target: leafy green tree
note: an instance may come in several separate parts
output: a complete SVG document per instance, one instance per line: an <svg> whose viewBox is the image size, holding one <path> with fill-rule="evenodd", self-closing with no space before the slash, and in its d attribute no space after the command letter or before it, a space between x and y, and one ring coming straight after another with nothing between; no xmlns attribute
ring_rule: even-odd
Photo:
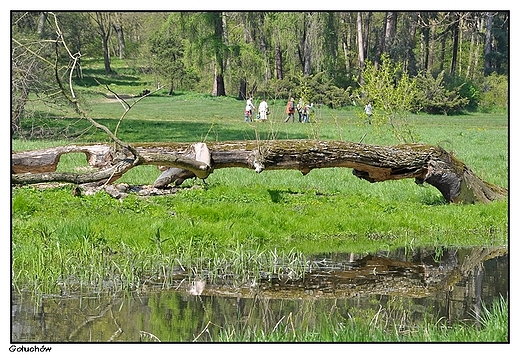
<svg viewBox="0 0 520 354"><path fill-rule="evenodd" d="M181 30L180 34L185 48L184 54L186 58L185 63L187 67L200 74L203 79L202 83L207 84L211 79L213 85L212 94L216 96L225 96L226 94L224 79L226 74L229 54L227 23L226 13L220 12L183 12L179 13L178 24ZM207 91L207 86L203 88Z"/></svg>
<svg viewBox="0 0 520 354"><path fill-rule="evenodd" d="M225 25L224 18L225 15L221 12L209 12L204 14L204 17L209 25L213 30L212 35L208 38L210 38L209 44L214 55L214 59L215 65L214 69L215 73L214 80L214 84L212 94L215 96L226 96L224 77L226 69L228 50L226 38L227 38L227 29Z"/></svg>
<svg viewBox="0 0 520 354"><path fill-rule="evenodd" d="M323 103L336 107L342 105L343 91L356 84L355 79L363 69L364 59L380 64L380 53L387 53L392 61L402 63L401 72L406 72L409 77L414 77L421 71L430 71L435 79L441 71L446 70L444 87L468 99L471 109L480 98L478 92L485 92L484 78L492 72L507 76L509 59L508 45L509 31L509 12L362 12L357 23L355 12L259 12L60 12L56 13L66 41L72 53L86 54L91 58L103 58L106 72L111 73L110 56L119 50L129 64L146 71L152 67L162 80L167 80L171 90L173 86L205 92L214 89L214 94L226 94L224 83L233 90L238 89L239 98L258 91L268 95L294 94L298 84L292 82L302 74L309 77L309 87L322 97ZM17 30L35 34L36 38L47 39L54 34L51 17L45 12L21 13L16 23ZM467 80L480 83L475 85ZM150 58L152 51L155 59ZM162 27L167 22L167 29Z"/></svg>
<svg viewBox="0 0 520 354"><path fill-rule="evenodd" d="M228 46L229 50L228 63L228 77L232 87L238 87L238 99L245 100L259 89L266 92L265 88L271 77L268 54L269 45L266 30L264 12L252 12L244 13L240 13L227 13L228 24L233 26L233 30L228 32Z"/></svg>
<svg viewBox="0 0 520 354"><path fill-rule="evenodd" d="M347 87L346 89L336 86L331 78L323 72L321 72L316 74L307 76L302 78L302 83L299 87L306 88L305 102L314 103L320 103L332 108L338 108L350 105L351 101L350 96L350 91L351 87Z"/></svg>
<svg viewBox="0 0 520 354"><path fill-rule="evenodd" d="M245 99L256 91L259 85L263 81L260 79L264 76L262 74L263 61L260 53L253 46L242 43L230 46L231 53L230 64L234 69L229 71L230 78L233 83L238 83L238 99Z"/></svg>
<svg viewBox="0 0 520 354"><path fill-rule="evenodd" d="M360 87L356 91L355 95L360 103L364 105L370 102L373 107L373 115L369 121L374 127L389 126L395 137L402 142L416 142L416 135L413 125L409 118L410 112L413 106L413 101L417 91L415 79L411 78L403 71L401 63L393 63L387 54L382 54L380 66L376 67L371 61L366 61L363 73L363 82L359 83ZM362 118L368 121L369 117Z"/></svg>
<svg viewBox="0 0 520 354"><path fill-rule="evenodd" d="M446 78L446 86L448 90L452 90L456 92L461 98L465 98L467 100L467 104L460 109L477 110L480 100L481 89L476 82L474 82L471 80L463 78L458 75L454 75Z"/></svg>
<svg viewBox="0 0 520 354"><path fill-rule="evenodd" d="M273 55L268 57L268 59L272 57L274 68L274 77L278 80L283 80L287 70L286 70L288 59L288 54L291 52L287 50L289 43L294 41L289 40L288 35L292 22L287 17L287 13L277 12L267 12L264 17L264 30L269 36L269 41Z"/></svg>
<svg viewBox="0 0 520 354"><path fill-rule="evenodd" d="M155 32L150 38L150 51L152 55L153 66L157 74L169 83L169 95L173 94L175 87L176 81L179 87L182 85L182 80L189 81L189 76L185 68L183 61L184 50L175 27L171 24L176 20L176 14L171 14L163 25L161 29Z"/></svg>

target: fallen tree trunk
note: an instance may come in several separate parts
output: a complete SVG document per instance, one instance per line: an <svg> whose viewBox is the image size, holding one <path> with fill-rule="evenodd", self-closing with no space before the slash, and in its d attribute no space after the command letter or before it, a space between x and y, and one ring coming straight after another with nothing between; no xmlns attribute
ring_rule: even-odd
<svg viewBox="0 0 520 354"><path fill-rule="evenodd" d="M352 168L354 175L372 183L390 180L413 178L418 184L427 183L437 188L448 202L461 203L489 202L507 197L507 189L483 181L477 176L463 163L440 147L422 144L409 144L393 146L381 146L338 141L294 140L273 140L269 141L243 141L203 143L163 143L134 145L137 156L132 155L129 151L116 152L108 145L76 145L33 151L12 153L12 184L25 184L47 182L67 182L79 184L92 182L111 183L131 168L140 165L153 165L162 166L165 171L156 181L155 187L166 187L169 183L181 184L185 179L197 177L205 179L216 169L235 167L250 168L259 173L265 170L293 169L301 171L304 175L317 168L345 167ZM61 155L73 152L84 152L90 165L96 167L99 171L83 174L54 172Z"/></svg>

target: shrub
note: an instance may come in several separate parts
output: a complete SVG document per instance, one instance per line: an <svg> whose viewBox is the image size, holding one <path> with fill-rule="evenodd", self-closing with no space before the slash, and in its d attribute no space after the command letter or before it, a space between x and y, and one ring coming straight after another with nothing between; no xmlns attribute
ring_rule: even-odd
<svg viewBox="0 0 520 354"><path fill-rule="evenodd" d="M350 105L350 86L346 90L335 85L332 79L322 72L316 74L305 76L301 75L299 76L289 75L281 80L273 80L270 84L270 88L266 91L274 92L276 97L293 97L297 100L303 97L305 102L325 105L331 108L338 108Z"/></svg>
<svg viewBox="0 0 520 354"><path fill-rule="evenodd" d="M350 97L350 87L344 89L334 85L333 80L325 75L325 73L321 72L307 78L306 82L310 92L310 101L323 104L331 108L338 108L350 105L351 100Z"/></svg>
<svg viewBox="0 0 520 354"><path fill-rule="evenodd" d="M446 80L446 85L448 89L457 91L460 96L467 99L468 101L466 108L474 110L478 108L479 103L480 99L480 88L477 84L458 76L450 78Z"/></svg>
<svg viewBox="0 0 520 354"><path fill-rule="evenodd" d="M484 79L482 90L480 96L479 108L484 111L488 111L494 108L499 108L506 109L508 106L508 80L507 76L503 75L498 75L497 73L493 73Z"/></svg>
<svg viewBox="0 0 520 354"><path fill-rule="evenodd" d="M409 118L409 114L413 107L413 101L417 91L415 79L410 77L403 71L402 64L392 62L388 55L383 55L381 65L377 66L367 60L363 72L363 80L360 80L359 87L354 93L354 97L363 104L370 102L373 104L373 115L370 117L363 117L366 121L374 126L386 126L390 128L396 138L401 142L414 142L417 138L413 123Z"/></svg>
<svg viewBox="0 0 520 354"><path fill-rule="evenodd" d="M453 90L445 89L444 70L435 78L431 72L421 72L416 78L417 91L415 93L413 104L413 111L420 112L420 111L432 114L443 114L447 115L461 112L469 103L468 99L460 96L458 92L463 84Z"/></svg>

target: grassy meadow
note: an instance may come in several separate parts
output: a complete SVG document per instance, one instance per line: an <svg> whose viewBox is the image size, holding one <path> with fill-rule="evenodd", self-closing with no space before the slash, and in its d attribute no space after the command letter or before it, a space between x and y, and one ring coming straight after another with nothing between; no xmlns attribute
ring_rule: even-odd
<svg viewBox="0 0 520 354"><path fill-rule="evenodd" d="M314 170L304 177L297 171L265 171L260 174L246 168L217 169L207 180L187 180L174 195L147 198L131 195L123 200L116 200L105 194L73 197L71 184L43 190L36 186L16 187L12 192L13 272L15 283L24 286L47 279L45 291L52 291L59 279L104 279L109 274L128 272L131 279L140 277L133 269L149 276L166 264L204 262L217 258L234 260L237 253L264 255L270 252L304 255L321 252L369 252L404 247L437 246L505 245L508 241L508 200L489 204L463 205L447 205L439 191L430 185L418 186L411 179L371 184L352 175L350 169L335 168ZM243 102L230 97L219 98L191 93L179 93L173 97L159 94L144 99L128 112L120 125L118 136L128 142L159 141L216 141L251 139L334 139L375 144L395 144L396 140L387 129L359 124L359 108L332 110L325 107L315 108L312 124L284 123L283 101L273 101L269 122L243 122ZM412 116L421 143L438 144L451 151L483 179L508 188L508 115L475 113L462 116ZM54 139L16 139L11 142L13 150L34 149L62 144L108 141L103 132L96 130L77 118L65 117L51 120L40 118L37 124L53 134ZM123 111L116 99L99 98L88 106L92 117L114 129ZM133 184L152 184L160 173L155 166L139 166L126 174L117 182ZM63 155L58 167L58 171L79 171L87 165L83 154Z"/></svg>
<svg viewBox="0 0 520 354"><path fill-rule="evenodd" d="M12 187L12 285L19 291L28 290L38 294L57 294L89 287L103 288L109 283L113 290L136 290L149 279L167 281L173 269L180 266L190 269L196 275L205 269L205 274L233 274L245 277L282 267L303 265L307 255L325 252L344 252L363 253L407 247L438 246L487 246L508 244L508 201L469 205L447 204L438 190L429 185L418 186L412 179L371 184L352 175L351 170L338 168L312 170L306 177L295 171L265 171L259 174L247 169L231 168L216 171L205 180L188 180L173 195L148 197L133 195L119 201L105 194L72 196L73 185L59 185L54 188L41 188L37 186ZM162 90L136 103L125 115L121 103L106 96L102 86L79 85L82 104L92 118L114 130L120 121L117 136L126 142L203 141L290 139L342 140L382 145L398 143L389 129L360 123L362 106L335 110L317 105L311 116L311 124L283 123L286 97L267 97L272 112L267 122L244 122L243 114L245 103L232 97L215 97L187 92L178 92L170 97ZM438 145L452 152L485 181L508 188L508 114L504 113L470 113L459 116L411 115L419 142ZM30 102L36 114L24 121L25 137L11 139L12 150L20 151L74 143L109 142L107 136L66 109L53 109ZM140 166L127 173L117 182L135 185L152 184L161 172L154 166ZM61 157L58 171L80 171L86 167L84 154L72 154ZM135 94L150 86L144 81L131 85L124 83L115 84L110 88L121 94ZM259 104L261 97L255 97L255 106ZM131 104L138 98L131 98L126 101Z"/></svg>

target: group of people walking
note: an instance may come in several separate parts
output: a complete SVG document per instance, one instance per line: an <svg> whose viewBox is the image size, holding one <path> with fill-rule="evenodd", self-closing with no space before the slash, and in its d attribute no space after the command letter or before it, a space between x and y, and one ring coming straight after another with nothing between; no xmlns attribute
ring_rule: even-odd
<svg viewBox="0 0 520 354"><path fill-rule="evenodd" d="M285 124L290 121L295 122L294 116L297 111L298 115L298 122L303 123L310 123L310 112L314 107L313 103L305 104L301 97L297 105L294 104L294 98L291 97L287 102L285 112L287 116L284 120ZM255 118L259 121L266 121L267 117L270 113L269 107L265 99L261 99L263 101L259 104L257 117ZM253 121L254 112L256 108L253 103L253 97L251 96L246 103L244 121L249 122ZM367 122L371 124L373 112L373 108L370 101L368 101L364 108L365 113L367 117Z"/></svg>
<svg viewBox="0 0 520 354"><path fill-rule="evenodd" d="M310 111L313 107L313 104L305 104L301 98L295 107L294 98L291 97L286 104L286 108L285 112L287 116L283 122L287 122L292 119L293 124L295 120L294 117L295 112L298 112L298 121L301 123L310 123L309 114L310 116ZM249 97L246 102L244 117L244 122L253 122L254 112L256 108L253 103L253 97ZM270 113L269 107L265 99L263 99L258 108L258 113L256 117L257 121L266 121L267 117Z"/></svg>
<svg viewBox="0 0 520 354"><path fill-rule="evenodd" d="M311 123L309 118L310 114L310 110L313 108L313 104L305 104L301 98L295 108L294 103L294 98L290 98L286 106L286 112L287 116L284 122L287 122L292 119L293 124L294 122L294 118L295 110L298 114L298 121L301 123Z"/></svg>
<svg viewBox="0 0 520 354"><path fill-rule="evenodd" d="M266 121L267 117L270 113L269 107L265 99L264 98L260 104L259 103L258 111L257 120L262 121ZM256 108L252 102L253 98L254 97L249 97L246 103L245 113L244 118L245 122L252 122L253 120L254 111Z"/></svg>

